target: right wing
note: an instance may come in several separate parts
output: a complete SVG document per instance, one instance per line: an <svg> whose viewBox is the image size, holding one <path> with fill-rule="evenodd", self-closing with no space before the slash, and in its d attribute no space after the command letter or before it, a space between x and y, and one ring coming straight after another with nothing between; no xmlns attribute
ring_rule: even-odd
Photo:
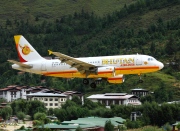
<svg viewBox="0 0 180 131"><path fill-rule="evenodd" d="M53 54L58 57L60 57L58 58L62 61L60 62L64 62L72 67L78 68L77 69L78 71L82 73L94 71L96 70L97 66L83 61L77 59L66 55L58 52L55 52L48 50L49 52L49 54Z"/></svg>
<svg viewBox="0 0 180 131"><path fill-rule="evenodd" d="M29 68L27 69L32 68L32 66L25 64L22 63L14 60L7 60L10 62L18 65L24 68Z"/></svg>

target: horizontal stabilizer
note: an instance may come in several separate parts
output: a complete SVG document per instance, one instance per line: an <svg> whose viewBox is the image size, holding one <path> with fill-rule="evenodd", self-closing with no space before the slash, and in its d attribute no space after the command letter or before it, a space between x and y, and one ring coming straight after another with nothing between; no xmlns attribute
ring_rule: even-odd
<svg viewBox="0 0 180 131"><path fill-rule="evenodd" d="M10 62L18 65L25 68L32 68L32 66L25 64L22 63L14 60L7 60Z"/></svg>

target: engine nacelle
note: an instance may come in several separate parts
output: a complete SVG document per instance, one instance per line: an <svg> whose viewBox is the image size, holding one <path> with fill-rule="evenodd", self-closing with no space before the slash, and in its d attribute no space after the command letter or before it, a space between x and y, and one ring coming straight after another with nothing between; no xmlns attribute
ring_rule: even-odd
<svg viewBox="0 0 180 131"><path fill-rule="evenodd" d="M111 66L107 66L109 67L100 67L97 69L97 73L99 77L114 77L115 75L115 68Z"/></svg>
<svg viewBox="0 0 180 131"><path fill-rule="evenodd" d="M124 76L122 75L118 75L116 76L107 78L107 80L109 83L120 84L118 83L123 83L125 80Z"/></svg>

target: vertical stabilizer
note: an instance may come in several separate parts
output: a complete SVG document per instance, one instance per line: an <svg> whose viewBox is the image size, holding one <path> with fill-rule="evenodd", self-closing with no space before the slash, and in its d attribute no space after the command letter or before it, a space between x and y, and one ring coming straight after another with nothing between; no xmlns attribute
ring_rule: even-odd
<svg viewBox="0 0 180 131"><path fill-rule="evenodd" d="M31 45L22 35L17 35L15 36L14 36L16 47L20 61L21 62L25 62L37 60L41 60L45 58L42 58L39 54Z"/></svg>

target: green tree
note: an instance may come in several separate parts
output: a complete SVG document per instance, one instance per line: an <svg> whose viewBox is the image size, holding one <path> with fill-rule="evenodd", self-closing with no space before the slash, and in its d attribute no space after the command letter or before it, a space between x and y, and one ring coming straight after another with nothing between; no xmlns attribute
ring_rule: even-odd
<svg viewBox="0 0 180 131"><path fill-rule="evenodd" d="M11 103L11 107L13 111L13 114L17 114L19 112L25 112L23 113L30 115L33 119L33 115L38 112L46 112L46 109L43 102L35 100L33 101L28 101L21 99L17 99L19 100L16 100Z"/></svg>
<svg viewBox="0 0 180 131"><path fill-rule="evenodd" d="M75 131L83 131L81 127L79 126L78 126Z"/></svg>
<svg viewBox="0 0 180 131"><path fill-rule="evenodd" d="M105 131L114 131L114 125L112 124L110 120L106 121L104 128Z"/></svg>
<svg viewBox="0 0 180 131"><path fill-rule="evenodd" d="M3 108L0 110L0 117L1 115L3 119L6 120L12 115L12 108L8 106Z"/></svg>
<svg viewBox="0 0 180 131"><path fill-rule="evenodd" d="M6 21L6 27L7 25L12 26L12 22L8 19Z"/></svg>
<svg viewBox="0 0 180 131"><path fill-rule="evenodd" d="M133 129L142 127L142 122L139 120L133 121L127 120L126 123L125 123L128 129Z"/></svg>
<svg viewBox="0 0 180 131"><path fill-rule="evenodd" d="M171 124L174 120L175 121L173 117L174 110L170 107L173 106L166 103L164 103L161 105L162 115L163 113L162 117L161 117L164 122L171 122Z"/></svg>
<svg viewBox="0 0 180 131"><path fill-rule="evenodd" d="M151 53L154 55L156 51L156 47L154 42L152 42L150 48Z"/></svg>
<svg viewBox="0 0 180 131"><path fill-rule="evenodd" d="M160 88L157 88L154 92L155 98L158 103L166 102L169 101L169 95L170 91L168 91L168 90L164 83L161 83Z"/></svg>
<svg viewBox="0 0 180 131"><path fill-rule="evenodd" d="M83 107L86 107L91 110L92 109L98 108L97 107L101 104L95 103L97 102L92 102L92 101L86 98L85 98Z"/></svg>
<svg viewBox="0 0 180 131"><path fill-rule="evenodd" d="M47 112L48 115L54 115L54 109L53 108L49 108L49 110Z"/></svg>
<svg viewBox="0 0 180 131"><path fill-rule="evenodd" d="M78 105L82 105L82 103L81 99L77 96L73 96L72 101L76 103Z"/></svg>
<svg viewBox="0 0 180 131"><path fill-rule="evenodd" d="M33 120L33 126L38 126L42 125L42 122L38 120Z"/></svg>
<svg viewBox="0 0 180 131"><path fill-rule="evenodd" d="M173 55L177 52L179 44L176 44L175 40L173 35L169 38L169 42L167 42L165 46L165 50L168 55Z"/></svg>
<svg viewBox="0 0 180 131"><path fill-rule="evenodd" d="M58 119L58 120L62 121L67 120L68 116L66 110L64 109L60 109L56 108L55 110L54 108L54 114Z"/></svg>
<svg viewBox="0 0 180 131"><path fill-rule="evenodd" d="M24 120L25 116L26 117L24 113L22 112L18 112L17 115L18 119L23 120Z"/></svg>
<svg viewBox="0 0 180 131"><path fill-rule="evenodd" d="M62 105L62 109L66 109L71 106L76 106L78 105L74 102L70 100L67 100L65 104Z"/></svg>
<svg viewBox="0 0 180 131"><path fill-rule="evenodd" d="M50 119L46 117L44 120L44 124L52 123L51 122L51 120Z"/></svg>
<svg viewBox="0 0 180 131"><path fill-rule="evenodd" d="M28 113L26 114L28 114L32 117L33 117L35 113L39 112L43 113L44 112L45 114L46 110L46 109L43 102L36 100L32 101L29 101L28 104Z"/></svg>
<svg viewBox="0 0 180 131"><path fill-rule="evenodd" d="M0 98L0 103L2 103L6 102L6 100L2 98Z"/></svg>
<svg viewBox="0 0 180 131"><path fill-rule="evenodd" d="M179 131L180 129L180 123L178 123L176 127L178 128Z"/></svg>
<svg viewBox="0 0 180 131"><path fill-rule="evenodd" d="M24 125L20 127L19 130L25 130L25 129Z"/></svg>
<svg viewBox="0 0 180 131"><path fill-rule="evenodd" d="M172 126L168 123L167 123L162 127L167 131L172 131Z"/></svg>
<svg viewBox="0 0 180 131"><path fill-rule="evenodd" d="M38 113L34 114L34 118L35 120L44 121L46 117L46 114L44 113L36 112Z"/></svg>
<svg viewBox="0 0 180 131"><path fill-rule="evenodd" d="M140 99L142 103L147 102L151 102L155 101L155 99L154 95L150 94L147 95L140 98Z"/></svg>

